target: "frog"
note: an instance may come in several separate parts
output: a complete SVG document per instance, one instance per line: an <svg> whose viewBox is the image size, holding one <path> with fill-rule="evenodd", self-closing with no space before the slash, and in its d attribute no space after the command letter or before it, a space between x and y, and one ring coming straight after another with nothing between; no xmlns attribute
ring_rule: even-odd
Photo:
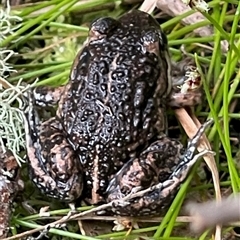
<svg viewBox="0 0 240 240"><path fill-rule="evenodd" d="M110 207L103 212L125 216L158 215L171 201L193 165L205 152L195 154L196 147L205 129L210 123L204 124L189 142L186 150L178 140L170 138L166 135L167 125L167 114L168 100L170 96L174 106L182 106L181 101L178 102L177 93L172 91L171 68L167 38L161 29L158 23L150 14L137 10L133 10L116 19L109 17L98 18L90 25L88 39L74 60L67 85L58 88L44 87L35 89L29 93L28 102L28 108L25 112L26 120L26 137L27 153L31 179L46 196L70 203L81 197L87 204L113 203ZM43 121L39 117L37 106L43 107L57 105L55 116ZM184 94L190 93L185 90L181 95L180 100ZM185 99L185 104L192 102Z"/></svg>

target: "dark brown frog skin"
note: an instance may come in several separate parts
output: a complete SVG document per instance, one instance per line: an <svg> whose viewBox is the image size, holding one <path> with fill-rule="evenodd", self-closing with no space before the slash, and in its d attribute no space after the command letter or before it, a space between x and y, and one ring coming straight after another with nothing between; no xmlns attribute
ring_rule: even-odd
<svg viewBox="0 0 240 240"><path fill-rule="evenodd" d="M169 61L167 41L158 24L149 14L135 10L124 15L117 20L110 18L102 18L94 21L90 28L88 41L76 58L71 71L69 82L65 87L59 101L56 116L40 124L37 112L34 107L35 104L44 106L56 102L56 97L52 94L45 92L46 98L42 98L41 92L37 90L33 93L34 97L30 99L30 108L26 113L28 121L27 132L27 147L31 173L33 181L45 194L63 201L71 202L81 196L89 203L95 204L121 198L137 189L146 189L161 182L166 184L160 189L171 186L172 193L161 195L161 190L155 191L153 198L149 190L141 196L147 198L146 204L140 205L127 208L121 205L115 204L114 208L115 214L126 215L148 215L155 214L161 211L162 206L168 205L183 179L179 177L178 181L172 180L168 183L168 179L182 167L185 176L189 169L187 163L192 161L196 143L203 132L200 132L187 150L188 157L184 157L185 150L178 141L167 138L163 133L166 127L166 113L165 109L167 98L172 88L170 74L171 69ZM151 202L149 198L155 203L151 212ZM137 176L134 183L132 176ZM57 89L51 92L56 93Z"/></svg>
<svg viewBox="0 0 240 240"><path fill-rule="evenodd" d="M3 149L0 145L0 239L6 238L10 229L9 222L10 224L11 215L13 207L12 204L14 200L14 198L19 190L21 190L21 184L19 178L19 166L15 158L10 150L7 150Z"/></svg>
<svg viewBox="0 0 240 240"><path fill-rule="evenodd" d="M78 151L79 158L86 173L85 178L87 192L87 198L91 199L91 203L97 203L105 191L109 181L109 176L115 173L126 161L135 156L138 148L143 148L163 127L164 114L162 100L167 93L168 83L167 79L168 69L168 64L165 58L167 42L158 25L153 18L146 14L135 11L122 17L118 21L110 18L99 19L92 24L89 35L89 42L80 53L75 61L70 78L70 81L59 103L60 108L57 113L67 134L67 138L72 145L73 149ZM137 28L136 23L141 23Z"/></svg>

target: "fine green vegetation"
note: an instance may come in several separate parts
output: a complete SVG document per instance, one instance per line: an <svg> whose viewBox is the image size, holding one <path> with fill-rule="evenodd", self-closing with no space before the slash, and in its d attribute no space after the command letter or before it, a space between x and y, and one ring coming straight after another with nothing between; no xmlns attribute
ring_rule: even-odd
<svg viewBox="0 0 240 240"><path fill-rule="evenodd" d="M4 87L0 91L0 144L5 145L12 150L22 168L22 178L25 183L25 188L15 200L10 233L14 235L39 228L66 216L69 211L68 206L55 200L49 199L41 195L29 179L25 158L25 142L23 126L20 111L25 103L21 101L21 94L28 88L25 83L37 86L43 85L60 86L67 82L71 66L76 55L81 48L88 35L88 27L94 19L104 16L117 17L133 8L139 8L138 4L123 4L119 1L109 0L89 0L85 1L71 0L50 0L14 6L2 8L0 16L0 82ZM187 25L182 24L181 20L190 15L197 10L190 10L183 14L173 17L160 16L159 21L168 38L170 52L172 60L179 61L187 55L195 61L201 76L203 91L202 105L195 107L195 114L202 123L209 117L214 118L214 123L207 132L207 136L215 153L215 158L220 177L221 193L227 196L240 190L239 168L240 144L240 118L239 89L240 73L239 69L240 59L240 35L239 31L240 3L236 0L228 0L220 1L208 1L210 8L209 12L202 12L205 20ZM203 202L214 198L214 190L210 172L202 161L194 166L186 181L182 185L176 197L163 219L149 218L140 220L138 229L111 232L112 218L108 222L111 227L103 235L103 232L91 237L87 232L85 237L79 233L79 226L76 220L67 222L66 226L62 228L50 228L46 234L52 239L84 239L88 240L101 239L136 239L140 237L144 239L196 239L211 239L211 231L205 232L199 236L190 232L186 221L176 217L184 215L182 208L187 199ZM200 36L194 31L201 27L211 28L212 33L205 36ZM40 217L38 213L41 207L50 206L50 211ZM186 144L186 136L182 130L177 130L177 136ZM93 206L83 206L78 208L79 211L88 211ZM152 15L159 17L159 10L155 9ZM224 229L224 233L231 233L232 227ZM6 87L3 83L3 78L9 83ZM101 220L94 220L97 227ZM39 232L29 234L37 237ZM22 202L28 201L24 208ZM172 111L170 119L174 118ZM150 222L145 225L141 222ZM174 130L177 126L171 126Z"/></svg>

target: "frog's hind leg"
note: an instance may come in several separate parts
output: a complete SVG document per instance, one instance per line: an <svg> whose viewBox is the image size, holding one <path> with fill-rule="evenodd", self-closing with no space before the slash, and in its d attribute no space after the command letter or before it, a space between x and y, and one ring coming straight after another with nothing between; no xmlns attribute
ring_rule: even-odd
<svg viewBox="0 0 240 240"><path fill-rule="evenodd" d="M155 215L161 213L170 204L176 193L180 185L185 179L192 165L203 155L212 152L208 150L205 150L195 155L195 151L199 141L204 131L211 121L208 121L200 128L195 136L189 141L187 149L185 151L181 144L177 141L164 136L160 137L160 139L149 146L139 157L128 162L116 175L111 181L107 190L108 201L113 201L112 210L115 214L122 215L138 216L149 215Z"/></svg>
<svg viewBox="0 0 240 240"><path fill-rule="evenodd" d="M25 111L26 121L25 125L27 152L29 163L29 167L32 180L41 191L48 196L67 202L71 202L80 196L82 191L82 171L79 159L78 158L65 138L63 129L60 123L56 118L52 118L40 124L38 113L33 106L33 99L29 97L29 108Z"/></svg>

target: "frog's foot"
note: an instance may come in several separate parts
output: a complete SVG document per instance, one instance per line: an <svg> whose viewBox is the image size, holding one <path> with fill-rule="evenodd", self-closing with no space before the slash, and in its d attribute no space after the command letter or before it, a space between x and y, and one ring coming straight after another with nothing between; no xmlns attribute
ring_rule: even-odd
<svg viewBox="0 0 240 240"><path fill-rule="evenodd" d="M66 216L66 219L68 219L75 214L79 212L77 210L75 204L76 203L70 203L68 204L70 209L70 210Z"/></svg>
<svg viewBox="0 0 240 240"><path fill-rule="evenodd" d="M75 154L70 145L66 140L60 123L56 118L52 118L43 123L39 123L38 115L33 106L33 101L30 97L29 102L29 109L25 112L27 121L25 125L26 133L27 154L29 159L29 167L32 180L41 191L48 196L56 198L60 200L70 202L79 197L82 191L82 179L80 162L78 158Z"/></svg>
<svg viewBox="0 0 240 240"><path fill-rule="evenodd" d="M60 98L60 97L63 93L65 88L65 86L56 87L42 86L34 89L32 93L33 95L34 101L37 106L45 107L46 106L51 106L55 105L59 102Z"/></svg>
<svg viewBox="0 0 240 240"><path fill-rule="evenodd" d="M176 193L180 185L186 178L189 171L194 163L201 157L206 154L213 153L209 150L205 150L195 155L196 146L205 130L212 122L212 119L203 124L194 137L189 141L187 149L184 151L181 144L177 141L170 139L165 136L162 137L147 148L137 159L133 159L126 164L116 175L111 181L108 187L107 192L108 201L113 201L112 207L111 211L118 215L132 216L155 215L160 213L170 204ZM134 192L135 188L138 190Z"/></svg>
<svg viewBox="0 0 240 240"><path fill-rule="evenodd" d="M45 229L41 231L39 235L35 238L30 238L30 240L40 240L45 238L49 238L48 237L47 235L50 229L50 227L48 226L46 227L45 228Z"/></svg>
<svg viewBox="0 0 240 240"><path fill-rule="evenodd" d="M51 224L51 228L62 228L66 226L66 222L70 219L69 218L78 213L77 209L76 208L74 203L70 203L68 204L70 209L70 210L65 217L64 215L61 220L64 223L60 223L53 225L55 224Z"/></svg>

